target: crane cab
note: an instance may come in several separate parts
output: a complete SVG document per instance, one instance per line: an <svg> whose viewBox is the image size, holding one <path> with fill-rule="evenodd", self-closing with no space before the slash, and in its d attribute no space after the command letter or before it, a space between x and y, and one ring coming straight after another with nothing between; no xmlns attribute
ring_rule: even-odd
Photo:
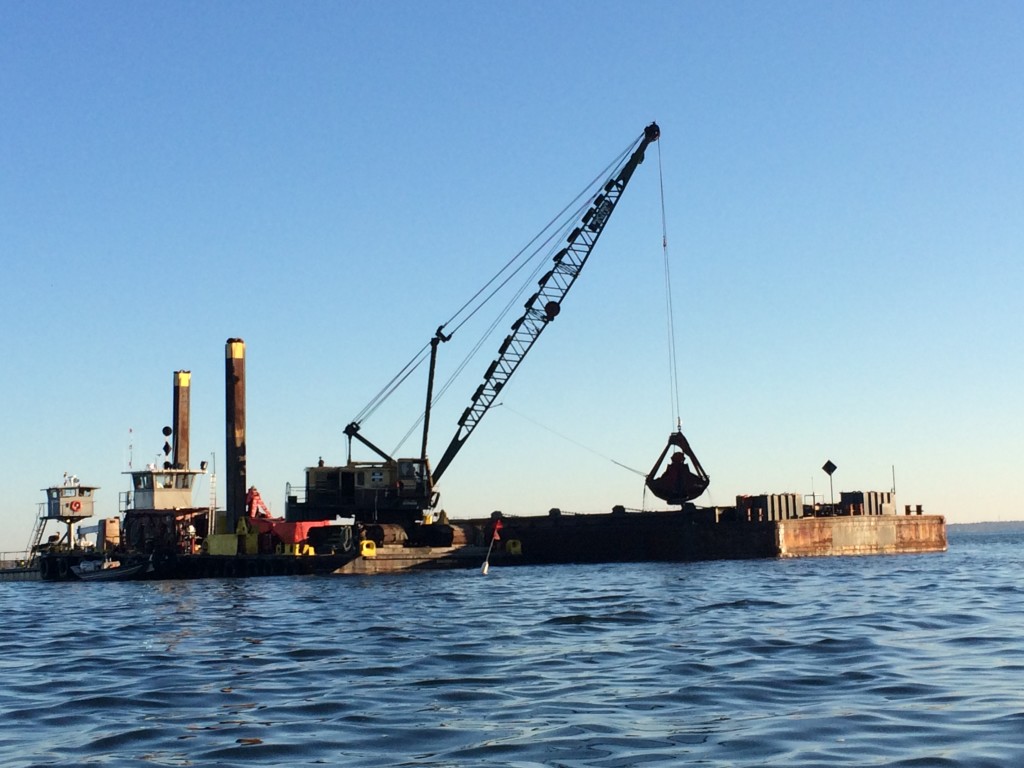
<svg viewBox="0 0 1024 768"><path fill-rule="evenodd" d="M420 519L424 510L430 508L437 500L432 488L428 462L420 458L401 458L393 460L376 462L352 462L339 466L328 466L321 462L305 470L306 479L303 499L288 490L285 518L289 521L329 520L338 517L354 517L357 522L411 524Z"/></svg>

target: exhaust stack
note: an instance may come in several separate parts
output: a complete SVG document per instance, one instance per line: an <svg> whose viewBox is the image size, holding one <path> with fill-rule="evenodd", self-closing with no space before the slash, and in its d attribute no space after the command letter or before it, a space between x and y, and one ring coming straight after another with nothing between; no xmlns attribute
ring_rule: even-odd
<svg viewBox="0 0 1024 768"><path fill-rule="evenodd" d="M171 462L174 469L189 469L190 391L190 371L174 371L173 402L173 451Z"/></svg>
<svg viewBox="0 0 1024 768"><path fill-rule="evenodd" d="M226 511L227 533L234 533L239 520L244 514L246 491L246 417L245 394L245 345L243 340L231 338L226 343Z"/></svg>

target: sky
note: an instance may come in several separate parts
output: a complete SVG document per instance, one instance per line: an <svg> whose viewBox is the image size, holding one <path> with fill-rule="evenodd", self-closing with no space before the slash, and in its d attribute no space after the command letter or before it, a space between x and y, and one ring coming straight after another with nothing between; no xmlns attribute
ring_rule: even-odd
<svg viewBox="0 0 1024 768"><path fill-rule="evenodd" d="M1021 286L1024 278L1024 5L1012 2L421 2L0 2L0 253L0 354L0 551L23 549L45 489L68 472L98 487L98 514L115 515L127 468L158 459L171 416L173 371L192 371L191 463L224 464L224 346L228 337L246 340L248 479L282 515L287 484L301 485L305 466L346 461L344 427L455 311L653 120L662 127L561 311L442 478L442 505L451 517L653 507L642 481L675 426L674 409L712 484L699 503L725 505L739 494L888 490L953 522L1022 519L1017 478L1023 443ZM391 450L421 414L426 382L421 369L361 427L364 435ZM431 456L440 456L500 340L500 333L467 367L432 414ZM439 379L461 364L473 337L441 346ZM668 334L674 328L679 398L673 396ZM196 504L209 498L209 478L203 478ZM666 313L666 259L673 312ZM830 489L825 460L838 466ZM400 452L416 456L416 436Z"/></svg>

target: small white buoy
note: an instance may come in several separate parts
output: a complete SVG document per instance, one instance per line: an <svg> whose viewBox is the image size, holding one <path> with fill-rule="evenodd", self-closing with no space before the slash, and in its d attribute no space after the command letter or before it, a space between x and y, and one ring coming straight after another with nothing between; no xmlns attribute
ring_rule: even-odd
<svg viewBox="0 0 1024 768"><path fill-rule="evenodd" d="M489 567L489 563L485 561L482 566L482 567L481 571L483 575L487 575L488 573Z"/></svg>

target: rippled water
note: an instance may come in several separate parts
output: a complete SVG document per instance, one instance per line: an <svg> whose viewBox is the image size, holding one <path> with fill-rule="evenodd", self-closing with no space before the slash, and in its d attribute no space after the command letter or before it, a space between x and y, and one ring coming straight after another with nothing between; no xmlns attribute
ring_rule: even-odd
<svg viewBox="0 0 1024 768"><path fill-rule="evenodd" d="M89 765L602 766L1000 766L1024 763L1024 589L1021 585L1024 535L953 535L949 552L938 555L704 563L542 567L359 578L315 577L151 583L0 583L0 724L0 766Z"/></svg>

